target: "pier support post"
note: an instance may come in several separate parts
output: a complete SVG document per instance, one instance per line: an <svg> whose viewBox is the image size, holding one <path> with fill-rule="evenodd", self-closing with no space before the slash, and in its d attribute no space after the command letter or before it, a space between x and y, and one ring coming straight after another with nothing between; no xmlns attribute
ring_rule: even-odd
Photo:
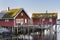
<svg viewBox="0 0 60 40"><path fill-rule="evenodd" d="M55 40L57 40L57 25L56 23L55 30Z"/></svg>

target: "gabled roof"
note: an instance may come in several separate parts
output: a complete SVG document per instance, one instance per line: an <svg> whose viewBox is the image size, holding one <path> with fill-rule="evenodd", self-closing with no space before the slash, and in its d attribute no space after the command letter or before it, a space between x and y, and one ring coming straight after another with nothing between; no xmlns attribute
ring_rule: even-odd
<svg viewBox="0 0 60 40"><path fill-rule="evenodd" d="M32 18L57 18L57 13L33 13L32 16Z"/></svg>
<svg viewBox="0 0 60 40"><path fill-rule="evenodd" d="M8 10L2 18L5 19L5 18L9 18L13 19L18 13L18 12L22 10L22 8L18 8L20 9L12 9Z"/></svg>
<svg viewBox="0 0 60 40"><path fill-rule="evenodd" d="M0 12L0 19L14 19L18 16L21 11L24 11L27 17L30 18L26 13L24 9L23 8L19 8L17 9L9 9L7 12L7 10Z"/></svg>

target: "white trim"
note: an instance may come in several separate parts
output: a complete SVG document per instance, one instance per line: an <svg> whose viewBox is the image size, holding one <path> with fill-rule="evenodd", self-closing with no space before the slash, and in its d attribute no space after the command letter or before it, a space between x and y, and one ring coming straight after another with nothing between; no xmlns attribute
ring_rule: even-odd
<svg viewBox="0 0 60 40"><path fill-rule="evenodd" d="M14 28L15 26L15 18L14 20Z"/></svg>
<svg viewBox="0 0 60 40"><path fill-rule="evenodd" d="M14 19L18 16L23 9L22 7L21 11L19 11L15 17L14 18Z"/></svg>

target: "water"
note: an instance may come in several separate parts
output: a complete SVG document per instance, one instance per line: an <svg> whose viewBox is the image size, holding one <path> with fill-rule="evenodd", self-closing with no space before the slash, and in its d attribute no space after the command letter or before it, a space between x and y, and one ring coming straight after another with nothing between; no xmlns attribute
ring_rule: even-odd
<svg viewBox="0 0 60 40"><path fill-rule="evenodd" d="M57 40L60 40L60 25L57 25Z"/></svg>
<svg viewBox="0 0 60 40"><path fill-rule="evenodd" d="M60 33L57 33L57 40L60 40Z"/></svg>
<svg viewBox="0 0 60 40"><path fill-rule="evenodd" d="M60 40L60 32L58 32L59 31L60 31L57 27L57 31L58 33L57 34L57 40ZM17 40L19 38L15 37L13 38L12 38L13 40ZM4 39L3 37L1 38L0 39L1 40L5 40L6 39L7 40L7 38ZM11 37L8 37L9 40L11 40L11 38ZM40 36L39 40L41 38ZM59 25L59 27L60 27L60 26ZM38 35L38 37L39 37L39 36Z"/></svg>

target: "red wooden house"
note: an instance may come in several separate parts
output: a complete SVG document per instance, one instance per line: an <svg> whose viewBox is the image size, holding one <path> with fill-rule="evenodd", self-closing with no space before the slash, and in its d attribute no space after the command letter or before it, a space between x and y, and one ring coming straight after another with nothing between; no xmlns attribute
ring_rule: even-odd
<svg viewBox="0 0 60 40"><path fill-rule="evenodd" d="M17 27L19 25L23 25L28 24L29 19L30 19L26 12L25 12L23 8L13 9L11 9L7 8L9 9L4 12L0 12L0 26L4 26L11 27Z"/></svg>
<svg viewBox="0 0 60 40"><path fill-rule="evenodd" d="M58 13L33 13L32 16L33 24L39 24L37 25L42 24L56 24L57 14Z"/></svg>

